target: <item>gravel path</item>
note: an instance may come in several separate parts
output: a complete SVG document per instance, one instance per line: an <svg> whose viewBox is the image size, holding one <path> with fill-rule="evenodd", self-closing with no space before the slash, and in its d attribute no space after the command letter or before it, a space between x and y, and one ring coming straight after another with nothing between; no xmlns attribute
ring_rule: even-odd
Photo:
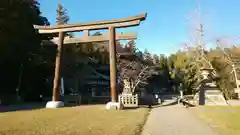
<svg viewBox="0 0 240 135"><path fill-rule="evenodd" d="M191 111L187 109L180 105L168 105L170 106L165 105L157 108L154 108L151 112L145 125L143 129L142 135L219 135L214 131L205 123L200 120L193 114L191 114Z"/></svg>

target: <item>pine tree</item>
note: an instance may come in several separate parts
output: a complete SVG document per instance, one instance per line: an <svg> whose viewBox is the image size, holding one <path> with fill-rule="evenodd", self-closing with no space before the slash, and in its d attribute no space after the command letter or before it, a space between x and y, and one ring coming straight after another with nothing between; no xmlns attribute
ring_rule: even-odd
<svg viewBox="0 0 240 135"><path fill-rule="evenodd" d="M57 11L57 16L56 21L57 25L60 25L67 24L69 20L69 16L67 14L67 10L60 4L58 4Z"/></svg>
<svg viewBox="0 0 240 135"><path fill-rule="evenodd" d="M67 12L67 8L66 10L61 4L58 4L57 11L56 9L57 15L56 21L57 25L69 24L68 23L68 22L70 19ZM73 34L71 33L66 33L65 36L68 36L73 37Z"/></svg>
<svg viewBox="0 0 240 135"><path fill-rule="evenodd" d="M130 42L128 43L131 50L135 55L137 51L138 51L136 47L136 44L134 40L130 40L132 41L128 41Z"/></svg>
<svg viewBox="0 0 240 135"><path fill-rule="evenodd" d="M149 50L145 49L143 54L144 58L145 61L150 64L151 63L152 64L153 63L153 59L151 53L147 51Z"/></svg>

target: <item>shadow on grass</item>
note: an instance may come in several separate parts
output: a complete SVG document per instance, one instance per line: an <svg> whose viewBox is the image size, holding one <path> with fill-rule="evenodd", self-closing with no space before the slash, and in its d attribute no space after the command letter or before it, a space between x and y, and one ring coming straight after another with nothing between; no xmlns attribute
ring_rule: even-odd
<svg viewBox="0 0 240 135"><path fill-rule="evenodd" d="M43 103L25 103L23 104L12 105L6 106L0 106L0 113L11 112L20 111L33 110L45 108L45 104Z"/></svg>
<svg viewBox="0 0 240 135"><path fill-rule="evenodd" d="M141 107L125 107L121 110L134 110L139 108Z"/></svg>
<svg viewBox="0 0 240 135"><path fill-rule="evenodd" d="M69 106L69 108L74 107L89 106L97 106L95 105L103 106L107 104L98 103L94 103L96 104L66 104L65 103L64 108L68 108Z"/></svg>
<svg viewBox="0 0 240 135"><path fill-rule="evenodd" d="M31 110L35 110L45 108L46 103L24 103L22 104L13 105L5 106L0 106L0 113L9 112L22 111ZM122 110L132 110L140 108L147 108L151 109L154 108L170 106L175 105L177 104L177 100L176 102L174 102L167 104L161 105L163 104L153 104L155 105L142 104L137 107L126 107ZM65 104L64 108L65 107L73 107L84 106L101 105L106 105L106 103L93 103L89 104L90 103L86 104L82 104L78 105L74 104Z"/></svg>
<svg viewBox="0 0 240 135"><path fill-rule="evenodd" d="M12 112L21 111L34 110L46 108L46 103L42 102L38 102L40 103L25 103L13 105L4 106L0 106L0 113ZM72 107L85 106L102 105L105 105L101 103L98 104L96 103L94 104L66 104L65 103L64 108Z"/></svg>

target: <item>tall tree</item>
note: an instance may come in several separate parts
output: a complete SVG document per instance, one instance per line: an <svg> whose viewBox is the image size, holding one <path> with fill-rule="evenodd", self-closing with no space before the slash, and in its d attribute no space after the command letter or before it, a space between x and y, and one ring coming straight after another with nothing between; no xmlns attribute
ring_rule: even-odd
<svg viewBox="0 0 240 135"><path fill-rule="evenodd" d="M56 21L57 25L60 25L67 24L69 20L69 17L67 13L67 9L66 9L60 4L58 4L57 9L57 16Z"/></svg>
<svg viewBox="0 0 240 135"><path fill-rule="evenodd" d="M159 64L159 56L157 54L153 54L153 64Z"/></svg>
<svg viewBox="0 0 240 135"><path fill-rule="evenodd" d="M57 12L57 16L56 21L57 25L69 24L68 23L68 22L70 19L69 15L68 14L67 9L62 6L62 4L58 4L56 12ZM66 33L65 36L73 37L73 34L71 33Z"/></svg>
<svg viewBox="0 0 240 135"><path fill-rule="evenodd" d="M165 68L167 65L167 59L162 53L159 58L159 62L160 66L161 69Z"/></svg>
<svg viewBox="0 0 240 135"><path fill-rule="evenodd" d="M39 9L39 3L34 0L25 1L19 0L1 0L0 5L0 11L1 9L0 18L1 18L0 25L0 37L1 35L0 43L1 41L0 58L1 56L0 62L2 66L0 67L1 77L2 78L0 82L2 88L0 92L3 95L12 95L16 94L16 88L20 89L20 93L25 95L29 89L33 89L33 86L40 82L40 78L37 76L43 76L39 74L42 72L35 68L42 62L38 59L41 48L40 45L42 38L44 37L37 34L33 27L34 24L41 25L49 25L49 23L45 17L41 16L41 13ZM39 84L37 85L39 86L43 84ZM36 86L34 89L36 90ZM37 91L34 92L37 93Z"/></svg>
<svg viewBox="0 0 240 135"><path fill-rule="evenodd" d="M148 62L150 64L154 63L153 62L153 59L151 53L146 49L145 48L143 55L144 60Z"/></svg>

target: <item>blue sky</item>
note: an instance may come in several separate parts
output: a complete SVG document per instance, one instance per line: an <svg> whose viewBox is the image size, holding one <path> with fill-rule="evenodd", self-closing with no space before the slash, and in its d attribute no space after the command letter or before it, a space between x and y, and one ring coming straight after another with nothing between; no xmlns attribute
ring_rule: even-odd
<svg viewBox="0 0 240 135"><path fill-rule="evenodd" d="M180 49L181 43L189 41L189 21L188 16L193 13L197 6L197 2L200 2L202 13L206 27L206 38L210 41L216 37L225 36L234 37L240 35L240 7L239 9L240 1L238 0L39 0L42 13L49 19L51 25L55 25L56 11L57 4L60 3L67 9L70 17L69 23L74 23L92 21L115 19L120 18L137 15L145 12L148 14L147 19L139 26L134 28L118 30L125 32L136 32L138 36L137 43L137 47L142 50L146 49L152 53L168 55L175 52Z"/></svg>

